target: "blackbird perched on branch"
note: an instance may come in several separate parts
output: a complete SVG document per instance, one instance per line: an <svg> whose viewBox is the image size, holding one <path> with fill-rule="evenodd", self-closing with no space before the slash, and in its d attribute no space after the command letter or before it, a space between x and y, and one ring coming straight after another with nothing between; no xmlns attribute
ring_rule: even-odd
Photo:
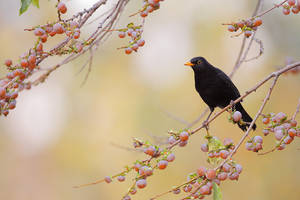
<svg viewBox="0 0 300 200"><path fill-rule="evenodd" d="M195 87L197 91L203 100L209 107L211 111L207 119L208 120L211 115L216 107L224 108L228 105L233 101L240 97L240 93L229 77L225 73L219 69L211 65L205 58L201 57L196 57L189 60L191 61L184 64L187 66L191 66L194 72L195 82ZM239 122L238 125L243 131L246 131L252 121L252 119L244 109L239 101L234 105L232 109L238 111L242 114L242 121L244 122ZM256 130L256 125L254 123L253 130Z"/></svg>

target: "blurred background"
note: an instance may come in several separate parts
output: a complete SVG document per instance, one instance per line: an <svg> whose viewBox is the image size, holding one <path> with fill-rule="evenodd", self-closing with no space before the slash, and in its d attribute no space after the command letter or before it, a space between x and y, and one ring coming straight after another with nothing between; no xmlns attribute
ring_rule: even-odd
<svg viewBox="0 0 300 200"><path fill-rule="evenodd" d="M230 32L220 24L250 17L254 9L256 1L249 0L205 1L200 0L178 1L167 0L161 3L161 8L147 17L144 32L145 46L130 56L115 48L128 44L126 39L119 39L116 33L102 45L95 55L92 70L86 84L81 88L87 69L77 74L88 57L85 56L55 71L44 84L21 93L17 101L17 107L6 118L0 117L0 199L15 200L42 200L120 199L130 186L131 180L121 183L102 184L74 190L72 186L89 182L120 172L125 165L129 165L138 159L146 158L143 154L118 147L131 147L133 137L152 140L154 136L167 136L167 131L183 129L186 125L171 118L168 114L181 118L188 122L195 120L206 107L194 89L193 71L182 65L193 57L202 55L214 65L229 73L234 65L241 43L242 37L232 38ZM299 185L300 143L298 138L283 151L257 157L255 153L246 151L244 145L235 156L236 161L242 165L244 169L238 181L226 181L221 186L224 200L244 199L267 200L278 200L283 199L298 200L300 196ZM256 36L263 41L265 52L259 59L243 64L234 76L233 80L242 94L285 62L286 56L300 61L300 24L299 15L284 16L280 8L263 17L263 23ZM32 33L24 32L23 29L56 19L55 1L40 1L40 9L32 7L23 16L18 16L20 0L8 1L0 0L0 63L9 58L16 61L20 55L33 45L34 37ZM167 170L157 172L154 176L148 179L148 186L136 195L133 199L147 199L185 181L187 174L204 165L208 167L205 154L200 150L200 145L205 142L203 136L206 133L202 130L192 138L187 147L175 149L176 161L168 166ZM300 75L281 76L264 113L284 111L289 117L294 113L300 94ZM220 138L231 137L236 143L243 134L238 127L228 123L228 114L225 113L210 125L210 133ZM252 117L259 108L269 85L269 83L244 100L243 105ZM138 10L143 3L139 0L132 0L128 5L117 27L124 27L130 22L140 22L140 18L127 17ZM94 4L97 0L71 0L66 2L69 16ZM275 141L273 135L264 138L265 150L273 148ZM42 68L50 67L63 58L56 58L43 63ZM91 24L83 32L83 37L93 30L98 24ZM255 43L249 57L257 55L260 47ZM267 1L264 6L265 9L281 1ZM256 134L260 135L263 126L260 118ZM176 199L180 197L171 194L160 199ZM5 76L5 69L0 69L1 76Z"/></svg>

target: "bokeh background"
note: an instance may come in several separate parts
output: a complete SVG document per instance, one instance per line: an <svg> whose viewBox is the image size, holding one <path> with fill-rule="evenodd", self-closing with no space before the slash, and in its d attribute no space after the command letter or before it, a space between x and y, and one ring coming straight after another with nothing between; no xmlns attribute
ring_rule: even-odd
<svg viewBox="0 0 300 200"><path fill-rule="evenodd" d="M130 179L123 183L102 184L80 189L73 189L72 186L96 180L105 176L120 172L122 167L146 156L137 152L126 150L119 147L131 147L132 137L137 137L152 141L154 136L166 136L169 129L177 130L186 127L184 124L168 116L168 113L190 122L196 119L206 106L199 97L194 88L193 72L182 64L195 56L203 56L227 73L231 71L238 53L242 38L233 38L221 23L235 21L252 15L256 1L249 0L205 1L201 0L177 1L166 0L162 3L161 8L147 18L144 35L147 44L136 53L129 56L115 49L127 43L126 39L119 39L115 34L101 46L95 55L92 71L86 84L81 87L86 71L77 73L88 57L83 57L58 69L44 84L21 93L17 103L17 107L8 117L0 119L0 199L15 200L42 200L120 199L130 185ZM296 200L300 198L300 175L299 171L300 159L300 142L297 138L286 150L262 156L246 151L243 146L234 158L245 168L238 182L226 181L221 186L224 200L246 199L267 200L278 200L283 199ZM265 52L259 59L244 64L232 79L242 94L283 63L287 56L300 60L300 15L283 16L280 8L263 17L264 22L256 36L263 41ZM56 18L55 1L41 1L40 10L32 7L24 15L18 16L20 0L8 1L0 0L0 63L9 58L15 60L33 44L34 35L22 30ZM208 166L205 155L200 149L205 131L201 131L191 139L188 147L175 149L176 161L165 170L158 172L148 180L148 186L136 195L134 199L147 199L185 181L186 175L202 165ZM295 110L300 93L300 75L282 76L264 113L282 111L291 116ZM243 134L238 127L227 122L228 114L224 114L210 125L211 133L222 139L230 136L236 143ZM256 113L268 88L268 84L244 100L244 106L252 116ZM117 27L121 27L132 21L139 22L139 18L127 17L142 6L141 0L132 0L128 5ZM69 15L91 6L97 0L71 0L67 2ZM275 143L273 136L264 139L265 150L272 148ZM42 65L46 68L63 58L55 58ZM256 55L259 50L258 45L254 45L249 57ZM267 1L263 8L267 8L280 1ZM96 24L87 27L83 37L95 28ZM256 134L260 134L263 126L259 120ZM180 198L171 194L161 199L175 199ZM1 68L1 76L5 76L5 70Z"/></svg>

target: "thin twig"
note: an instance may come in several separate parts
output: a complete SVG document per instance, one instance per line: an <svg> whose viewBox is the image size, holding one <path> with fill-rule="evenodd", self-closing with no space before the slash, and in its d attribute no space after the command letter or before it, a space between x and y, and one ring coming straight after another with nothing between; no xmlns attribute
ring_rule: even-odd
<svg viewBox="0 0 300 200"><path fill-rule="evenodd" d="M284 0L284 1L277 5L278 4L273 4L275 5L271 8L255 16L254 18L263 16L264 15L270 12L276 8L278 8L286 2L289 0Z"/></svg>
<svg viewBox="0 0 300 200"><path fill-rule="evenodd" d="M296 120L295 119L300 110L300 98L299 98L297 107L295 112L292 118L292 120Z"/></svg>
<svg viewBox="0 0 300 200"><path fill-rule="evenodd" d="M259 51L258 55L253 57L249 59L245 59L242 61L247 62L257 59L264 53L264 49L263 42L257 38L254 37L254 34L253 36L253 40L257 43L259 44ZM257 32L253 33L255 34Z"/></svg>

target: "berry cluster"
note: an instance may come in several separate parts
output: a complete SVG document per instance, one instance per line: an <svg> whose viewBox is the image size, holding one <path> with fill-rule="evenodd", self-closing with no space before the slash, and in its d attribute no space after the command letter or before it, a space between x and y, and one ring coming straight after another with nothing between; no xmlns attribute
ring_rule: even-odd
<svg viewBox="0 0 300 200"><path fill-rule="evenodd" d="M191 199L189 198L198 199L203 199L206 195L210 195L212 193L213 185L215 184L220 185L220 183L228 178L231 180L238 180L239 176L242 171L242 165L238 164L231 160L225 162L221 167L214 169L208 169L204 167L199 167L195 172L188 175L188 179L186 183L174 188L173 191L174 194L178 194L183 191L189 194L185 199ZM232 139L228 138L223 141L223 145L218 138L214 137L207 137L209 143L201 145L201 150L205 152L209 152L212 156L209 158L214 158L220 161L227 158L234 147Z"/></svg>
<svg viewBox="0 0 300 200"><path fill-rule="evenodd" d="M6 68L7 68L9 72L7 73L6 77L1 80L0 81L0 115L2 115L6 116L9 114L9 110L15 109L16 105L16 98L18 97L18 93L24 89L28 89L32 88L30 83L25 83L24 80L29 76L30 76L34 69L37 68L37 57L35 51L31 51L27 54L22 55L18 63L14 67L12 60L9 59L5 61Z"/></svg>
<svg viewBox="0 0 300 200"><path fill-rule="evenodd" d="M135 172L135 184L130 188L128 193L123 197L123 200L130 200L132 195L136 194L138 189L144 189L147 185L147 178L152 175L155 169L162 170L166 169L169 163L175 161L175 154L171 152L168 148L162 149L159 147L135 138L133 144L134 147L139 149L143 151L147 155L151 157L146 160L142 161L138 160L134 163L132 167L128 167L122 172L116 175L112 176L113 177L108 176L103 179L106 183L110 183L116 178L120 182L125 181L125 176L130 172ZM184 133L188 133L184 131L180 134L184 141L186 138ZM155 163L151 163L152 160L155 160Z"/></svg>
<svg viewBox="0 0 300 200"><path fill-rule="evenodd" d="M259 17L255 17L257 18L254 18L246 20L242 20L236 23L229 24L228 27L228 31L233 32L238 32L236 31L240 30L242 31L236 36L238 36L243 33L247 38L251 36L252 35L254 31L256 31L259 26L262 25L262 19Z"/></svg>
<svg viewBox="0 0 300 200"><path fill-rule="evenodd" d="M145 42L145 40L141 38L142 34L143 31L142 26L135 26L134 23L130 23L126 26L128 27L123 29L118 29L118 36L121 38L125 38L127 34L131 39L129 42L129 45L118 49L125 49L125 53L127 54L131 54L133 50L134 51L137 52L138 48L144 46Z"/></svg>
<svg viewBox="0 0 300 200"><path fill-rule="evenodd" d="M283 4L282 6L283 10L282 11L284 15L289 15L291 11L295 14L298 14L300 10L300 2L299 0L296 4L296 0L288 0L287 3Z"/></svg>
<svg viewBox="0 0 300 200"><path fill-rule="evenodd" d="M188 144L189 134L187 131L183 131L179 133L180 134L170 131L169 132L170 136L171 135L168 139L169 144L172 145L176 143L178 140L179 142L178 146L182 147L186 146Z"/></svg>
<svg viewBox="0 0 300 200"><path fill-rule="evenodd" d="M226 159L234 148L233 141L231 138L225 138L223 142L223 144L217 137L213 137L207 136L208 141L209 142L201 145L201 150L208 153L208 162L210 163L215 162L220 160L217 159L217 160L213 158L218 158Z"/></svg>
<svg viewBox="0 0 300 200"><path fill-rule="evenodd" d="M263 121L262 119L263 123L264 124L268 126L263 130L264 135L266 136L270 134L270 133L274 133L275 138L277 141L276 149L281 150L282 150L289 144L293 141L295 136L300 137L300 129L299 125L297 128L297 121L296 121L292 119L288 120L287 116L284 112L280 112L277 114L271 113L267 115L264 116Z"/></svg>
<svg viewBox="0 0 300 200"><path fill-rule="evenodd" d="M17 63L13 65L12 59L7 59L4 64L8 71L5 77L0 80L0 115L8 116L10 110L14 109L16 106L16 98L18 97L18 93L24 89L31 89L31 82L25 82L26 79L39 69L38 65L45 57L55 55L60 55L74 53L78 53L82 51L84 43L76 41L80 36L80 31L78 23L75 21L60 21L53 23L35 27L31 29L25 29L28 31L32 31L37 38L34 47L27 52L21 55ZM47 42L49 37L53 37L60 34L65 34L72 42L65 48L59 48L52 50L49 52L44 51L44 47L43 45ZM57 6L58 11L61 15L67 12L67 7L63 2L59 2ZM88 44L87 42L84 44Z"/></svg>
<svg viewBox="0 0 300 200"><path fill-rule="evenodd" d="M249 141L247 141L246 145L246 149L250 151L257 152L263 148L262 146L263 140L264 139L260 136L256 136L252 137Z"/></svg>
<svg viewBox="0 0 300 200"><path fill-rule="evenodd" d="M160 2L164 1L162 0L144 0L143 4L143 8L139 11L140 15L140 16L144 18L148 16L149 13L151 13L156 10L160 8Z"/></svg>

